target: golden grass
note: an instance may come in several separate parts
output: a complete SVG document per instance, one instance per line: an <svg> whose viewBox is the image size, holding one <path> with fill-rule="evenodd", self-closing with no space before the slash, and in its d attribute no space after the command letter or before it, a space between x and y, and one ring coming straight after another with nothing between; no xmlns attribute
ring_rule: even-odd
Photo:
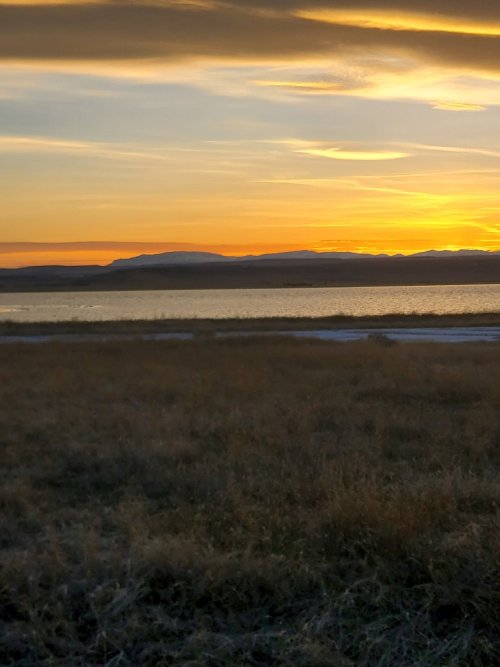
<svg viewBox="0 0 500 667"><path fill-rule="evenodd" d="M198 342L17 345L0 347L0 433L2 452L0 487L0 665L172 665L423 666L500 664L500 346L383 345L375 341L347 344L251 338Z"/></svg>

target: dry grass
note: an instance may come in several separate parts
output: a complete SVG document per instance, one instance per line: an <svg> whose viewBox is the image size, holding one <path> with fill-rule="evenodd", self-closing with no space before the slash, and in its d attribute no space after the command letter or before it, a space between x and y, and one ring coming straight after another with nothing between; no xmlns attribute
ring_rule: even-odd
<svg viewBox="0 0 500 667"><path fill-rule="evenodd" d="M467 666L500 664L500 346L379 345L376 341L336 345L268 338L184 343L60 344L0 347L0 433L2 452L0 487L0 665L127 666L145 665L236 666Z"/></svg>

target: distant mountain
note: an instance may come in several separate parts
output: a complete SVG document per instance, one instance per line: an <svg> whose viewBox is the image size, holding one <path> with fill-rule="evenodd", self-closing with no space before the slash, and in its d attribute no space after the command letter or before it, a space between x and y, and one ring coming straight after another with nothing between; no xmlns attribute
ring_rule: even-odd
<svg viewBox="0 0 500 667"><path fill-rule="evenodd" d="M280 253L270 253L259 255L248 255L237 258L234 258L240 261L249 261L270 260L277 259L275 260L313 259L317 258L318 254L317 252L308 250L303 250L299 251L291 251Z"/></svg>
<svg viewBox="0 0 500 667"><path fill-rule="evenodd" d="M417 257L435 257L468 256L473 256L496 255L500 255L500 252L496 251L491 252L489 251L479 250L461 249L456 251L448 250L431 250L414 254L410 256Z"/></svg>
<svg viewBox="0 0 500 667"><path fill-rule="evenodd" d="M9 287L34 285L39 288L56 286L65 283L69 284L87 280L102 274L120 273L122 276L130 270L159 270L184 272L205 269L213 273L220 267L249 270L251 266L259 267L262 273L265 267L288 266L297 270L300 265L316 267L329 261L335 266L353 261L356 268L361 260L369 262L387 260L393 264L423 259L430 259L448 261L480 258L500 260L500 251L487 251L470 249L450 250L433 250L409 255L395 255L346 252L318 252L310 250L304 250L256 255L230 256L209 252L174 251L157 254L145 254L130 258L118 259L106 266L61 266L55 265L31 266L14 269L0 268L0 291L6 291ZM419 272L420 267L415 265Z"/></svg>
<svg viewBox="0 0 500 667"><path fill-rule="evenodd" d="M128 259L119 259L112 262L108 268L124 268L171 265L194 264L227 261L232 261L238 258L228 257L215 253L205 252L196 252L176 251L150 255L145 254Z"/></svg>
<svg viewBox="0 0 500 667"><path fill-rule="evenodd" d="M190 252L178 251L147 255L142 255L128 259L119 259L111 263L108 268L117 269L140 267L154 267L189 264L222 263L229 263L254 261L293 260L336 259L340 260L347 259L368 258L377 256L384 257L388 255L376 255L348 252L318 252L307 250L279 253L270 253L259 255L249 255L238 257L206 252Z"/></svg>
<svg viewBox="0 0 500 667"><path fill-rule="evenodd" d="M108 266L67 267L47 266L18 269L0 269L0 292L31 291L160 290L185 289L254 289L306 287L379 286L393 285L500 284L500 252L465 251L460 252L444 251L431 251L410 256L379 256L350 253L318 253L307 251L240 257L228 257L214 253L169 253L139 257L120 261Z"/></svg>
<svg viewBox="0 0 500 667"><path fill-rule="evenodd" d="M271 253L259 255L249 255L237 258L232 258L241 261L283 260L306 259L349 259L366 258L378 256L380 257L388 255L377 255L349 252L319 252L307 250L303 250L299 251L292 251L280 253Z"/></svg>
<svg viewBox="0 0 500 667"><path fill-rule="evenodd" d="M278 261L295 260L341 260L379 258L390 257L386 254L376 254L348 252L319 252L308 250L302 250L279 253L268 253L259 255L231 256L208 252L175 251L149 255L145 254L127 259L117 259L106 268L113 269L139 268L214 263L235 263L280 260ZM406 257L438 257L443 258L450 257L496 255L500 256L500 252L492 252L480 250L461 249L456 251L450 250L431 250L413 254ZM396 255L395 257L404 257L404 255Z"/></svg>

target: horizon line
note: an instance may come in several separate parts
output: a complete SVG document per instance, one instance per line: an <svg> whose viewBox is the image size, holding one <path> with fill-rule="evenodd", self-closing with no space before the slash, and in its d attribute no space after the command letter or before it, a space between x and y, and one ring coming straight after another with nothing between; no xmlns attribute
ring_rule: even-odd
<svg viewBox="0 0 500 667"><path fill-rule="evenodd" d="M410 257L427 253L461 253L465 252L491 254L500 253L500 248L445 246L437 246L424 249L406 250L386 250L357 249L353 250L338 248L331 249L325 248L320 249L298 246L286 249L266 250L256 252L241 250L242 246L231 246L227 244L212 244L176 243L117 241L70 241L68 242L0 242L0 255L34 254L66 251L91 250L106 252L133 249L136 253L126 257L116 256L112 259L94 258L82 262L83 258L76 258L72 261L68 256L63 261L18 263L8 266L0 265L0 270L9 270L50 267L107 267L120 260L129 260L141 256L163 255L177 253L205 253L230 258L257 258L267 255L279 255L306 252L318 254L347 254L377 257ZM168 249L160 250L168 246Z"/></svg>

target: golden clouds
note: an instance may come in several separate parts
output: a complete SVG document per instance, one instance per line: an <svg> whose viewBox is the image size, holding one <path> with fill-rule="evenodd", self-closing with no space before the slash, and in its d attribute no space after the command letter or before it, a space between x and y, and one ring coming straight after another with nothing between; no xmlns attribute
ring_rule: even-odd
<svg viewBox="0 0 500 667"><path fill-rule="evenodd" d="M489 149L454 146L371 142L309 141L298 139L197 144L196 150L157 146L158 151L176 157L172 162L152 162L146 172L140 159L118 172L113 163L105 170L99 152L91 155L81 150L88 142L20 138L3 139L4 151L16 145L25 156L17 193L12 180L2 202L4 219L25 221L8 229L11 241L26 239L103 239L98 247L73 247L71 257L103 261L127 253L127 247L109 247L106 238L155 243L162 239L186 247L191 243L202 249L224 244L253 252L257 242L264 250L277 245L311 248L328 238L350 250L360 250L369 241L381 251L425 250L432 246L443 247L452 243L477 247L494 247L500 237L500 225L496 221L498 201L499 152ZM49 257L62 256L57 247L31 248L20 248L8 261L19 263L22 252L32 262L47 263ZM33 158L33 150L54 152L43 175ZM86 171L72 171L79 162L74 156L85 157ZM127 150L125 144L115 150Z"/></svg>
<svg viewBox="0 0 500 667"><path fill-rule="evenodd" d="M0 152L41 150L44 151L54 151L75 152L89 150L90 144L86 142L72 141L68 141L51 138L26 136L0 136Z"/></svg>
<svg viewBox="0 0 500 667"><path fill-rule="evenodd" d="M466 103L452 102L435 102L432 106L436 109L445 111L464 112L474 112L483 111L487 108L482 105Z"/></svg>
<svg viewBox="0 0 500 667"><path fill-rule="evenodd" d="M496 37L500 36L500 21L482 21L450 16L440 16L433 13L425 14L414 13L403 10L371 9L319 9L315 10L303 9L296 12L296 16L311 20L367 29L398 31L435 32L456 33L468 35L491 36Z"/></svg>
<svg viewBox="0 0 500 667"><path fill-rule="evenodd" d="M262 87L282 89L294 92L318 94L326 94L337 93L346 90L346 86L342 83L323 81L284 81L262 80L254 80L252 84Z"/></svg>
<svg viewBox="0 0 500 667"><path fill-rule="evenodd" d="M410 3L401 1L396 11L393 2L319 2L319 8L314 10L304 2L280 1L205 2L201 0L101 2L45 4L32 0L27 3L0 3L0 59L15 61L114 61L159 62L206 60L280 63L321 57L326 58L350 57L365 52L409 56L441 66L500 73L500 12L477 4L471 10L470 3L458 2L453 4L454 17L450 11L442 15L429 2Z"/></svg>
<svg viewBox="0 0 500 667"><path fill-rule="evenodd" d="M0 154L5 153L53 153L70 154L75 156L116 160L151 161L165 161L169 158L160 152L149 152L133 146L101 142L65 140L49 137L0 135Z"/></svg>
<svg viewBox="0 0 500 667"><path fill-rule="evenodd" d="M336 160L351 161L365 161L369 162L376 161L394 160L409 157L408 153L393 151L386 151L346 150L339 147L331 148L311 148L298 150L297 152L308 155Z"/></svg>

